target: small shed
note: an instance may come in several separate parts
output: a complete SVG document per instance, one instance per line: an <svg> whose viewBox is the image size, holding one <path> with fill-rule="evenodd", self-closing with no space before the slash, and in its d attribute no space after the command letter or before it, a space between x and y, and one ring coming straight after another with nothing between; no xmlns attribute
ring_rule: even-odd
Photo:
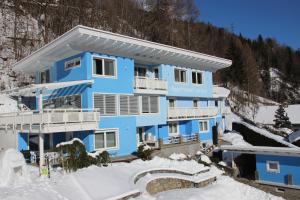
<svg viewBox="0 0 300 200"><path fill-rule="evenodd" d="M220 147L222 150L226 150L232 152L244 154L255 154L255 163L256 167L255 176L257 182L262 184L271 185L296 189L300 189L300 148L278 147L249 146L236 146L224 145Z"/></svg>

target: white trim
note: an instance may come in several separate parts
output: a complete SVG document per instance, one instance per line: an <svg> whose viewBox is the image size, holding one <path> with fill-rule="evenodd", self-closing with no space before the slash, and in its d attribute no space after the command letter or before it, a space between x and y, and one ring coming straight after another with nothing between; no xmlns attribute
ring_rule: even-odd
<svg viewBox="0 0 300 200"><path fill-rule="evenodd" d="M200 86L204 85L204 75L203 71L196 70L192 70L191 73L191 82L193 86ZM197 79L198 75L197 74L200 73L201 75L201 79L202 83L199 84L197 83L193 83L193 72L197 73L196 74L196 82L197 82Z"/></svg>
<svg viewBox="0 0 300 200"><path fill-rule="evenodd" d="M175 84L188 84L189 80L187 71L188 72L189 71L185 68L175 66L174 68L173 66L173 79ZM185 71L185 76L186 74L185 78L185 82L176 81L175 72L175 70L179 70L179 73L181 71Z"/></svg>
<svg viewBox="0 0 300 200"><path fill-rule="evenodd" d="M210 120L199 120L198 124L199 122L199 133L205 133L209 132L210 128L209 124L210 126L209 121ZM201 131L200 123L202 122L206 122L207 124L207 130Z"/></svg>
<svg viewBox="0 0 300 200"><path fill-rule="evenodd" d="M159 95L140 95L140 100L139 98L140 103L139 114L142 115L156 115L160 114L160 97ZM151 112L151 107L150 98L151 96L154 97L158 98L157 99L158 104L157 107L157 111L159 112ZM143 106L142 97L144 96L148 98L149 106L148 104L149 112L150 113L144 113L143 110Z"/></svg>
<svg viewBox="0 0 300 200"><path fill-rule="evenodd" d="M118 69L117 58L113 57L105 56L96 55L92 55L91 58L92 58L91 61L92 68L91 66L92 72L92 77L97 78L106 78L117 79L118 77ZM114 62L114 71L115 75L114 76L106 75L102 75L94 74L94 64L93 60L95 59L101 59L102 61L102 65L103 69L105 68L104 61L105 60L113 60ZM104 73L104 70L103 71Z"/></svg>
<svg viewBox="0 0 300 200"><path fill-rule="evenodd" d="M280 173L280 165L279 161L275 161L267 160L266 162L266 166L267 172ZM278 169L271 169L270 167L270 163L275 164L276 164Z"/></svg>
<svg viewBox="0 0 300 200"><path fill-rule="evenodd" d="M119 148L119 128L106 128L104 129L99 129L95 130L93 136L94 134L94 149L95 151L100 150L118 150ZM106 134L108 132L115 132L116 138L116 145L117 146L113 147L106 148ZM95 143L95 137L97 133L101 133L99 132L104 132L104 145L105 147L103 148L96 148Z"/></svg>
<svg viewBox="0 0 300 200"><path fill-rule="evenodd" d="M72 70L72 69L81 67L81 57L76 57L67 61L65 61L64 65L64 69L65 71ZM75 65L69 68L66 68L66 67L69 63L78 61L78 59L80 63L78 64L80 65Z"/></svg>

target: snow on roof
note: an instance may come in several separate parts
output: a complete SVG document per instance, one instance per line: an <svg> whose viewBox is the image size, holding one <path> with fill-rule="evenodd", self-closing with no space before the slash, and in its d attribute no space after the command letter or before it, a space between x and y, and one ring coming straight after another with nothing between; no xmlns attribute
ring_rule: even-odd
<svg viewBox="0 0 300 200"><path fill-rule="evenodd" d="M300 148L279 147L258 146L237 146L227 145L223 145L219 147L220 149L225 150L241 153L254 154L273 155L280 155L293 156L300 157Z"/></svg>
<svg viewBox="0 0 300 200"><path fill-rule="evenodd" d="M300 129L292 133L288 136L289 142L291 142L292 143L297 141L300 140Z"/></svg>
<svg viewBox="0 0 300 200"><path fill-rule="evenodd" d="M192 67L198 69L213 71L231 66L232 61L227 59L217 57L188 50L144 40L123 35L79 25L62 35L18 62L14 66L14 71L21 71L28 74L34 75L38 68L42 67L52 66L54 62L77 54L86 51L90 51L99 52L110 55L117 55L132 58L142 63L155 64L168 64L186 67Z"/></svg>
<svg viewBox="0 0 300 200"><path fill-rule="evenodd" d="M1 95L0 93L0 114L6 113L17 112L18 110L17 101L16 101L5 95Z"/></svg>
<svg viewBox="0 0 300 200"><path fill-rule="evenodd" d="M227 132L229 133L224 133L221 138L223 140L232 144L232 145L241 146L251 146L251 144L250 144L244 140L243 136L241 135L237 132Z"/></svg>
<svg viewBox="0 0 300 200"><path fill-rule="evenodd" d="M256 115L255 120L256 123L269 124L274 124L274 118L275 112L278 108L278 106L260 106L260 107ZM297 104L293 105L289 105L285 110L292 124L300 124L300 104Z"/></svg>
<svg viewBox="0 0 300 200"><path fill-rule="evenodd" d="M256 132L257 133L262 135L273 140L286 146L294 148L298 148L298 147L286 141L285 142L285 138L278 135L276 135L272 133L265 129L259 128L244 121L238 121L240 122L236 122L242 124L248 128Z"/></svg>
<svg viewBox="0 0 300 200"><path fill-rule="evenodd" d="M230 92L230 90L223 87L215 86L214 84L213 89L213 97L216 98L227 98L229 96Z"/></svg>

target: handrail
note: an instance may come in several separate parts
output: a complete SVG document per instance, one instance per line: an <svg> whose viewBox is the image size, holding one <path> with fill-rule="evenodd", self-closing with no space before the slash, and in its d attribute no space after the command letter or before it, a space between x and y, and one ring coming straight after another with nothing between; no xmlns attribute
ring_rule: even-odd
<svg viewBox="0 0 300 200"><path fill-rule="evenodd" d="M142 89L159 90L167 90L167 81L158 79L157 78L139 77L135 77L135 81L134 86L136 89Z"/></svg>

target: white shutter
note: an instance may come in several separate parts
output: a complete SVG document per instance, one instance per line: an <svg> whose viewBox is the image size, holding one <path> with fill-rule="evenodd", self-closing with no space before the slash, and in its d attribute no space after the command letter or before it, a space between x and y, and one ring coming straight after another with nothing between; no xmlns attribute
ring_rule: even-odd
<svg viewBox="0 0 300 200"><path fill-rule="evenodd" d="M104 105L105 105L104 99L104 95L102 94L94 94L94 108L98 109L100 110L100 114L103 115L105 114L105 109Z"/></svg>
<svg viewBox="0 0 300 200"><path fill-rule="evenodd" d="M110 115L116 115L116 95L110 95L106 94L105 97L105 114Z"/></svg>
<svg viewBox="0 0 300 200"><path fill-rule="evenodd" d="M150 112L153 113L158 113L158 97L156 96L150 96Z"/></svg>
<svg viewBox="0 0 300 200"><path fill-rule="evenodd" d="M139 114L139 100L138 96L129 96L129 113L135 115Z"/></svg>
<svg viewBox="0 0 300 200"><path fill-rule="evenodd" d="M129 113L129 109L128 96L126 95L120 95L120 114L123 115L128 115Z"/></svg>
<svg viewBox="0 0 300 200"><path fill-rule="evenodd" d="M147 96L142 96L142 113L149 113L150 112L149 103L149 97Z"/></svg>

